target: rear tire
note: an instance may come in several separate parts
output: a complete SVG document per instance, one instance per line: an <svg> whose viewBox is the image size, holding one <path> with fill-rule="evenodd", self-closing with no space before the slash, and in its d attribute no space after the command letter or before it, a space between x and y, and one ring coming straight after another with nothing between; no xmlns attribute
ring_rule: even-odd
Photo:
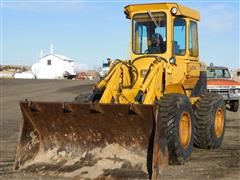
<svg viewBox="0 0 240 180"><path fill-rule="evenodd" d="M189 159L193 149L194 135L194 131L195 121L192 106L187 96L180 94L167 94L163 96L158 102L159 108L159 115L163 123L164 132L167 139L170 161L171 164L182 164Z"/></svg>
<svg viewBox="0 0 240 180"><path fill-rule="evenodd" d="M200 97L196 103L195 108L196 126L196 130L194 142L195 145L200 148L207 149L217 148L221 146L223 140L225 128L226 116L225 103L223 97L217 94L209 93L206 94Z"/></svg>
<svg viewBox="0 0 240 180"><path fill-rule="evenodd" d="M237 100L235 101L230 101L229 104L230 108L228 110L233 112L237 112L238 110L239 105L239 101Z"/></svg>

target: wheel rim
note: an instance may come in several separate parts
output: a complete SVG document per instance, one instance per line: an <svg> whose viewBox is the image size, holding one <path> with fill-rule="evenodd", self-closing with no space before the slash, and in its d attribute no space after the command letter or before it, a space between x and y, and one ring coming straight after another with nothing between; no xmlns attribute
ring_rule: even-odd
<svg viewBox="0 0 240 180"><path fill-rule="evenodd" d="M183 148L187 148L190 142L191 136L191 118L189 113L185 112L184 112L181 117L180 122L179 131L180 129L180 142L183 147Z"/></svg>
<svg viewBox="0 0 240 180"><path fill-rule="evenodd" d="M222 135L224 124L224 114L222 108L218 108L218 110L216 112L215 116L214 131L217 138L218 138Z"/></svg>

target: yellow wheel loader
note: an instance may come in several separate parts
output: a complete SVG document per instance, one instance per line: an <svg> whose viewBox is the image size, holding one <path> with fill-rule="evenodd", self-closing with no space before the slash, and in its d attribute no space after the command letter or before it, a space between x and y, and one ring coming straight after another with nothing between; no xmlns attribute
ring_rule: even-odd
<svg viewBox="0 0 240 180"><path fill-rule="evenodd" d="M206 65L199 62L198 37L198 31L197 24L200 19L199 12L175 3L158 3L156 4L139 4L126 6L124 10L126 17L131 20L131 60L115 60L106 76L95 85L93 92L89 99L89 103L67 102L38 102L26 101L20 102L23 118L15 164L15 169L35 171L41 173L71 177L92 178L107 176L125 178L130 178L135 175L139 178L145 178L158 179L160 173L167 164L182 164L190 158L194 143L197 147L210 149L219 147L223 140L225 125L225 107L223 98L219 95L206 93Z"/></svg>

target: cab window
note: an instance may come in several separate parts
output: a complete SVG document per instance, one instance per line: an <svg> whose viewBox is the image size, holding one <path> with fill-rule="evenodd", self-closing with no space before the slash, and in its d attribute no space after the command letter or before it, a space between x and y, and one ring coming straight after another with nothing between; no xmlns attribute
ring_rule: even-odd
<svg viewBox="0 0 240 180"><path fill-rule="evenodd" d="M133 33L132 48L134 53L137 54L160 54L165 52L166 50L166 17L165 13L161 12L149 12L141 14L138 14L134 15L133 20Z"/></svg>
<svg viewBox="0 0 240 180"><path fill-rule="evenodd" d="M228 69L216 69L208 68L207 71L207 78L231 78L231 77L230 73Z"/></svg>
<svg viewBox="0 0 240 180"><path fill-rule="evenodd" d="M192 21L190 21L189 36L189 50L190 56L192 56L197 57L198 55L198 38L197 23Z"/></svg>
<svg viewBox="0 0 240 180"><path fill-rule="evenodd" d="M174 40L173 44L174 54L177 55L185 55L186 49L186 21L184 19L180 18L179 19L178 17L174 19Z"/></svg>

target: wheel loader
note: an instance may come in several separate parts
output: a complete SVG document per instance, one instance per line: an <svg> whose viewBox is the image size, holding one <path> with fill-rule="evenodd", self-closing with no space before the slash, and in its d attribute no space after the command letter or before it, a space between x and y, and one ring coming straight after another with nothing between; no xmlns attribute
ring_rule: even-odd
<svg viewBox="0 0 240 180"><path fill-rule="evenodd" d="M36 102L27 100L19 102L23 117L14 168L18 170L28 170L44 174L60 176L86 178L113 177L124 178L141 178L158 179L163 169L169 164L183 164L190 158L194 145L200 148L210 149L219 147L223 139L226 120L224 99L216 94L206 93L206 65L199 61L198 34L198 22L200 18L199 12L175 3L157 3L155 4L141 4L129 5L124 8L125 15L131 22L131 37L130 44L131 58L127 60L115 60L107 74L95 86L88 103L72 102Z"/></svg>

